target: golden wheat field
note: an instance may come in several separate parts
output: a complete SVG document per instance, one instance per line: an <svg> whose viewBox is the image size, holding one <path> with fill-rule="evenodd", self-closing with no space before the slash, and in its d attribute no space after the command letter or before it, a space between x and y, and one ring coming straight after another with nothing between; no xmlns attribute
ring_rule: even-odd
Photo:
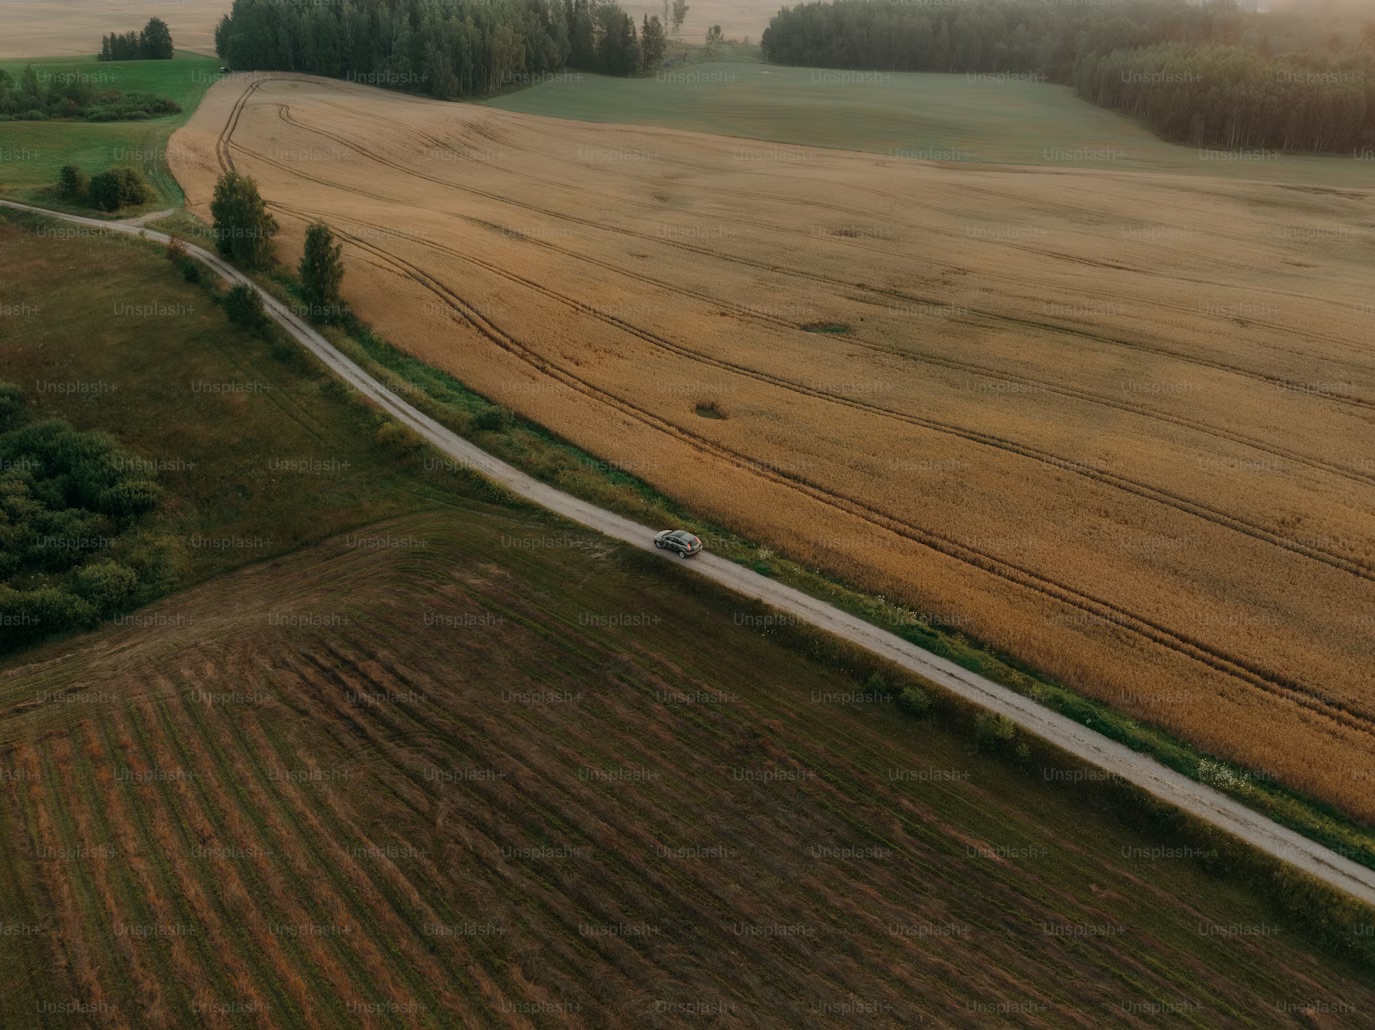
<svg viewBox="0 0 1375 1030"><path fill-rule="evenodd" d="M94 636L32 654L0 673L0 926L25 944L0 955L0 1019L6 1026L415 1027L943 1026L1154 1027L1205 1016L1210 1026L1309 1026L1312 1011L1335 1012L1322 1026L1356 1026L1375 999L1360 967L1319 951L1256 892L1216 878L1090 805L1077 788L1025 774L887 706L818 701L860 686L733 622L729 599L694 596L622 548L531 515L477 505L378 524L178 594ZM1264 940L1239 937L1237 927L1267 927ZM541 550L553 532L569 546Z"/></svg>
<svg viewBox="0 0 1375 1030"><path fill-rule="evenodd" d="M1375 297L1371 294L1373 192L1103 171L962 167L652 129L588 125L416 99L332 81L278 75L216 84L168 154L194 208L204 216L215 178L227 166L254 176L284 228L280 257L295 261L306 220L326 218L346 242L346 299L389 339L705 515L862 587L900 599L1204 749L1318 795L1366 821L1375 820L1375 447Z"/></svg>
<svg viewBox="0 0 1375 1030"><path fill-rule="evenodd" d="M176 48L214 54L214 29L221 17L229 11L233 0L5 0L0 36L0 59L86 54L95 55L99 50L102 35L141 30L151 17L159 17L168 23Z"/></svg>

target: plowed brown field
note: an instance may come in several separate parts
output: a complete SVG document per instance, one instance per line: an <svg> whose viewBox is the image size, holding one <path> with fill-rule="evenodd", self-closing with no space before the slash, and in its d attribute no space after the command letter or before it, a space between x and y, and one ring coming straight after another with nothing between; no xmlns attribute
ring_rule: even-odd
<svg viewBox="0 0 1375 1030"><path fill-rule="evenodd" d="M217 173L229 164L256 177L286 231L281 256L295 260L305 219L326 218L346 240L347 300L391 340L703 513L859 585L927 610L1092 695L1177 732L1195 744L1375 820L1375 522L1375 312L1370 305L1372 193L1096 171L953 167L653 129L593 126L420 100L336 82L283 77L217 84L176 141L174 171L202 215Z"/></svg>
<svg viewBox="0 0 1375 1030"><path fill-rule="evenodd" d="M1020 1027L1303 1026L1358 1027L1375 1001L1364 967L1315 951L1302 929L1238 883L1203 872L1176 839L1137 832L1085 801L1080 787L981 756L937 725L907 721L889 705L843 703L860 684L739 623L728 599L680 590L660 565L538 517L474 506L404 518L223 577L139 612L139 621L34 654L0 674L0 923L15 943L0 951L0 1021L6 1026L209 1027Z"/></svg>

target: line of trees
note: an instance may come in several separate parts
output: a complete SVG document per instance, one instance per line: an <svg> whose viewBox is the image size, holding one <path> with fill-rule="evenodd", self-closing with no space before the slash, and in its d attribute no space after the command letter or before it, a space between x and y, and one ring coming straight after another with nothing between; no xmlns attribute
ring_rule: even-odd
<svg viewBox="0 0 1375 1030"><path fill-rule="evenodd" d="M279 229L252 177L228 170L217 179L211 203L212 235L219 253L247 270L262 270L274 264L273 241ZM318 220L307 227L303 255L298 267L304 305L294 310L312 319L332 324L344 321L347 313L340 294L343 276L342 249L327 224ZM255 330L267 322L257 291L241 284L227 294L225 307L230 319ZM178 264L187 260L184 246L169 249L168 257Z"/></svg>
<svg viewBox="0 0 1375 1030"><path fill-rule="evenodd" d="M1072 86L1087 101L1137 116L1166 138L1195 144L1339 152L1375 146L1375 19L1358 7L1304 8L1302 14L1245 12L1229 2L1187 4L1180 0L1128 0L1112 4L1048 4L1031 0L968 0L952 5L913 4L902 0L836 0L783 8L760 39L765 58L776 63L880 71L924 71L1023 76Z"/></svg>
<svg viewBox="0 0 1375 1030"><path fill-rule="evenodd" d="M215 31L216 51L232 69L309 72L448 99L484 94L539 81L569 68L625 76L653 69L662 58L667 34L659 17L645 18L638 33L633 19L615 3L595 0L349 0L326 4L311 0L236 0Z"/></svg>
<svg viewBox="0 0 1375 1030"><path fill-rule="evenodd" d="M98 59L102 61L112 61L158 59L173 59L173 42L169 27L163 20L155 17L150 19L141 32L112 33L102 37Z"/></svg>

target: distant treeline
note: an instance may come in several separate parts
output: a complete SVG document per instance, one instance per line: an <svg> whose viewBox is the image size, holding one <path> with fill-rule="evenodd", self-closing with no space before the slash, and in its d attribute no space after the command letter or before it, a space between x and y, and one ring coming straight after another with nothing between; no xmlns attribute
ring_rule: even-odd
<svg viewBox="0 0 1375 1030"><path fill-rule="evenodd" d="M624 76L652 68L664 53L665 30L658 18L646 18L639 33L633 20L617 4L586 0L355 0L325 5L312 0L235 0L230 12L215 31L217 53L235 70L278 70L316 73L448 99L495 92L512 86L536 82L570 68Z"/></svg>
<svg viewBox="0 0 1375 1030"><path fill-rule="evenodd" d="M157 59L173 59L173 41L167 24L159 18L151 18L141 32L112 33L102 38L98 60L111 61Z"/></svg>
<svg viewBox="0 0 1375 1030"><path fill-rule="evenodd" d="M964 0L956 4L923 3L918 0L835 0L782 9L760 39L765 58L776 63L881 71L927 71L1020 76L1073 86L1085 100L1139 117L1167 139L1202 145L1340 152L1375 146L1375 18L1356 7L1305 7L1302 12L1257 14L1222 3L1194 5L1177 0L1131 0L1111 4L1047 3L1030 0Z"/></svg>

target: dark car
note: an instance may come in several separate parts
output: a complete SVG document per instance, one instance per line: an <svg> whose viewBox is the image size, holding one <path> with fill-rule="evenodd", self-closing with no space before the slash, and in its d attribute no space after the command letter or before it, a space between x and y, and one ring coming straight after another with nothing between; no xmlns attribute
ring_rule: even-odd
<svg viewBox="0 0 1375 1030"><path fill-rule="evenodd" d="M658 548L671 550L677 552L681 557L686 558L699 553L703 548L701 540L694 535L684 530L666 530L655 535L655 544Z"/></svg>

